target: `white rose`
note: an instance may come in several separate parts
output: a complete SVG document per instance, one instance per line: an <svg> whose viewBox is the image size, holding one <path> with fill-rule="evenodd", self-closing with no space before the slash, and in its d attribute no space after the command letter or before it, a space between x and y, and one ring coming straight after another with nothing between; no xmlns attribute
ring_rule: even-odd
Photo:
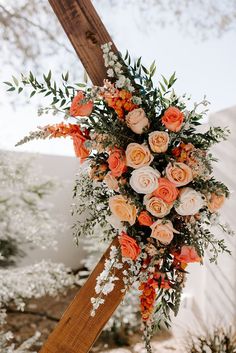
<svg viewBox="0 0 236 353"><path fill-rule="evenodd" d="M130 185L133 189L135 191L140 194L149 194L151 193L158 188L158 179L160 175L159 171L156 170L149 166L145 166L147 167L142 167L133 171L131 175L130 181Z"/></svg>
<svg viewBox="0 0 236 353"><path fill-rule="evenodd" d="M193 189L189 187L186 187L181 190L180 195L178 199L179 202L177 206L175 206L175 209L178 214L183 216L192 215L196 214L204 205L204 201L203 197L200 192L198 192Z"/></svg>

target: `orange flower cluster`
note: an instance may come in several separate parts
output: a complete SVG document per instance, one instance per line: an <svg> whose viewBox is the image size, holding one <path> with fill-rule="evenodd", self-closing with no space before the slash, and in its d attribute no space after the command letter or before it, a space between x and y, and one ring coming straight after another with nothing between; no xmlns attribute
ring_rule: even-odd
<svg viewBox="0 0 236 353"><path fill-rule="evenodd" d="M141 284L139 288L142 292L142 294L140 296L140 303L142 319L143 321L147 321L153 313L156 296L156 293L157 283L149 279L147 282Z"/></svg>
<svg viewBox="0 0 236 353"><path fill-rule="evenodd" d="M78 134L82 136L84 136L83 135L80 129L80 126L76 124L66 124L62 122L62 123L57 124L53 125L49 125L45 127L45 130L50 134L50 138L64 137L71 136Z"/></svg>
<svg viewBox="0 0 236 353"><path fill-rule="evenodd" d="M187 159L190 153L194 150L194 146L190 143L184 144L186 143L181 143L180 145L172 150L172 154L176 157L177 157L178 162L185 162Z"/></svg>
<svg viewBox="0 0 236 353"><path fill-rule="evenodd" d="M76 156L82 160L88 157L89 153L89 151L85 146L84 142L88 139L89 135L88 132L82 132L79 125L75 124L69 124L59 123L61 124L49 125L45 127L45 131L49 134L49 138L54 138L71 136L73 141L74 148Z"/></svg>
<svg viewBox="0 0 236 353"><path fill-rule="evenodd" d="M125 90L115 90L117 91L113 94L107 91L104 95L105 100L107 103L109 107L113 108L116 112L119 118L120 119L124 119L126 113L131 111L137 108L138 106L133 103L132 100L132 94L129 92Z"/></svg>
<svg viewBox="0 0 236 353"><path fill-rule="evenodd" d="M141 284L139 288L142 292L140 296L140 302L142 318L143 321L147 321L151 316L153 312L156 296L156 290L158 287L166 289L169 289L170 287L169 281L164 278L164 274L158 272L153 275L153 277L148 279L147 282ZM161 283L159 282L160 276L161 278Z"/></svg>

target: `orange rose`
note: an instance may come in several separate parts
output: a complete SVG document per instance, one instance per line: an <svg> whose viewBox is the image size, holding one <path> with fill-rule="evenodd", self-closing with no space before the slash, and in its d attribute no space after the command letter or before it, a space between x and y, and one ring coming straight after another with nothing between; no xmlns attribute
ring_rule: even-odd
<svg viewBox="0 0 236 353"><path fill-rule="evenodd" d="M201 259L196 251L196 250L194 247L190 246L183 245L185 246L182 246L180 254L176 254L174 255L177 260L184 263L200 262L201 260Z"/></svg>
<svg viewBox="0 0 236 353"><path fill-rule="evenodd" d="M135 240L129 236L124 232L123 231L119 237L119 242L121 246L121 249L122 257L124 257L132 259L133 261L136 260L139 255L141 251L140 247L139 246Z"/></svg>
<svg viewBox="0 0 236 353"><path fill-rule="evenodd" d="M162 122L168 130L175 132L178 132L181 128L184 120L184 116L183 114L178 108L174 107L169 107L165 112L162 118Z"/></svg>
<svg viewBox="0 0 236 353"><path fill-rule="evenodd" d="M138 219L138 221L141 226L151 226L153 223L152 217L150 215L147 211L143 211L139 214Z"/></svg>
<svg viewBox="0 0 236 353"><path fill-rule="evenodd" d="M78 91L77 95L73 98L72 103L70 109L70 115L74 117L81 116L88 116L92 113L93 107L93 103L94 102L90 101L84 103L81 101L85 99L84 91Z"/></svg>
<svg viewBox="0 0 236 353"><path fill-rule="evenodd" d="M216 193L212 193L207 199L207 205L210 212L213 213L217 212L223 205L225 201L225 195L217 195Z"/></svg>
<svg viewBox="0 0 236 353"><path fill-rule="evenodd" d="M81 135L76 134L72 136L74 148L76 156L82 160L86 159L89 155L90 151L86 148L84 144L85 138Z"/></svg>
<svg viewBox="0 0 236 353"><path fill-rule="evenodd" d="M121 195L114 195L116 196L112 196L109 200L109 206L112 213L115 217L117 217L120 221L127 222L131 225L132 225L136 222L137 210L134 204L130 204L126 198L125 198Z"/></svg>
<svg viewBox="0 0 236 353"><path fill-rule="evenodd" d="M183 186L189 184L193 179L192 171L191 168L184 163L180 163L176 162L172 164L170 163L169 163L166 168L166 175L170 182L171 182L177 187Z"/></svg>
<svg viewBox="0 0 236 353"><path fill-rule="evenodd" d="M125 155L123 151L117 148L115 148L110 154L108 161L109 169L111 170L111 174L115 177L120 177L127 169L126 164L126 160Z"/></svg>
<svg viewBox="0 0 236 353"><path fill-rule="evenodd" d="M158 187L153 193L153 195L160 198L164 201L169 204L171 204L176 200L179 193L178 189L176 188L174 184L170 182L167 178L159 178L158 181Z"/></svg>

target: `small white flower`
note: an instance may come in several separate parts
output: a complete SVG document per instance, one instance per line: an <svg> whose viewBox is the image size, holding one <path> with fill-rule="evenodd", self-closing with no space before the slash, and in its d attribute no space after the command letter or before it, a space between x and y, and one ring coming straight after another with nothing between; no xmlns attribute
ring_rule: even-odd
<svg viewBox="0 0 236 353"><path fill-rule="evenodd" d="M108 78L109 77L114 77L114 73L113 69L109 68L107 71Z"/></svg>

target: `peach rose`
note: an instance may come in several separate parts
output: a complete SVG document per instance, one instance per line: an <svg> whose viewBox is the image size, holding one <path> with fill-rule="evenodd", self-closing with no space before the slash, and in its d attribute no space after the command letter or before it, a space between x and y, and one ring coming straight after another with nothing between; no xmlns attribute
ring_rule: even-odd
<svg viewBox="0 0 236 353"><path fill-rule="evenodd" d="M104 178L104 182L105 182L108 188L108 189L116 191L120 190L119 189L119 187L117 179L113 176L111 172L108 172Z"/></svg>
<svg viewBox="0 0 236 353"><path fill-rule="evenodd" d="M169 214L171 207L171 206L166 203L161 199L156 197L150 197L150 195L146 195L146 197L144 197L144 204L146 207L147 211L148 211L154 216L160 218L162 218L168 214Z"/></svg>
<svg viewBox="0 0 236 353"><path fill-rule="evenodd" d="M164 201L169 204L172 204L176 199L179 193L178 189L176 188L174 184L170 182L167 178L159 178L158 181L158 187L153 193L153 195L160 198Z"/></svg>
<svg viewBox="0 0 236 353"><path fill-rule="evenodd" d="M130 185L135 192L142 194L149 194L153 192L158 186L158 180L160 176L160 175L159 171L158 171L153 168L149 166L146 166L135 170L131 173L130 184Z"/></svg>
<svg viewBox="0 0 236 353"><path fill-rule="evenodd" d="M188 187L184 187L181 191L179 196L178 203L175 207L175 209L178 214L183 216L194 215L203 207L205 202L204 202L202 194L198 192L192 188Z"/></svg>
<svg viewBox="0 0 236 353"><path fill-rule="evenodd" d="M120 177L127 169L126 164L126 160L125 155L123 151L117 148L114 148L114 150L112 150L109 156L108 161L109 169L111 170L111 174L115 177Z"/></svg>
<svg viewBox="0 0 236 353"><path fill-rule="evenodd" d="M162 118L162 122L168 130L175 132L178 132L181 128L184 120L184 116L182 112L176 107L169 107L165 112Z"/></svg>
<svg viewBox="0 0 236 353"><path fill-rule="evenodd" d="M134 133L138 134L142 134L145 128L148 128L150 124L149 125L149 121L145 114L144 110L142 108L138 108L133 110L126 115L126 121L127 125Z"/></svg>
<svg viewBox="0 0 236 353"><path fill-rule="evenodd" d="M163 221L164 220L159 220L154 223L151 226L152 231L151 236L152 237L156 239L161 243L165 245L166 245L170 244L174 236L174 233L179 233L179 232L175 230L171 221L167 220Z"/></svg>
<svg viewBox="0 0 236 353"><path fill-rule="evenodd" d="M166 168L166 175L170 182L171 182L177 187L183 186L189 183L193 180L193 177L191 168L184 163L178 162L172 163L174 164L169 163Z"/></svg>
<svg viewBox="0 0 236 353"><path fill-rule="evenodd" d="M125 198L121 195L114 195L116 196L112 196L109 200L109 206L111 211L113 215L117 217L120 221L127 222L131 225L135 224L137 214L137 210L134 204L130 204L126 198Z"/></svg>
<svg viewBox="0 0 236 353"><path fill-rule="evenodd" d="M137 243L136 240L129 236L123 231L119 237L119 242L121 246L121 249L122 257L124 257L132 259L133 261L137 259L137 258L141 252L141 249Z"/></svg>
<svg viewBox="0 0 236 353"><path fill-rule="evenodd" d="M207 199L207 205L210 212L213 213L217 212L223 205L225 201L225 195L217 195L216 193L212 193Z"/></svg>
<svg viewBox="0 0 236 353"><path fill-rule="evenodd" d="M126 153L127 166L137 169L141 167L148 166L152 162L154 157L151 155L150 151L146 145L145 144L131 143L127 146Z"/></svg>
<svg viewBox="0 0 236 353"><path fill-rule="evenodd" d="M176 254L174 255L177 260L184 263L200 262L201 260L201 259L198 254L196 250L193 246L189 246L186 245L182 246L180 254Z"/></svg>
<svg viewBox="0 0 236 353"><path fill-rule="evenodd" d="M155 131L150 133L148 139L151 150L156 153L162 153L167 151L169 142L169 134L163 131Z"/></svg>
<svg viewBox="0 0 236 353"><path fill-rule="evenodd" d="M143 211L139 214L138 219L138 221L141 226L151 226L153 223L152 217L150 215L147 211Z"/></svg>
<svg viewBox="0 0 236 353"><path fill-rule="evenodd" d="M70 115L74 117L81 116L88 116L92 113L93 107L93 103L94 102L90 101L83 103L82 102L85 98L84 92L82 91L78 91L77 95L73 98L72 103L70 109Z"/></svg>

